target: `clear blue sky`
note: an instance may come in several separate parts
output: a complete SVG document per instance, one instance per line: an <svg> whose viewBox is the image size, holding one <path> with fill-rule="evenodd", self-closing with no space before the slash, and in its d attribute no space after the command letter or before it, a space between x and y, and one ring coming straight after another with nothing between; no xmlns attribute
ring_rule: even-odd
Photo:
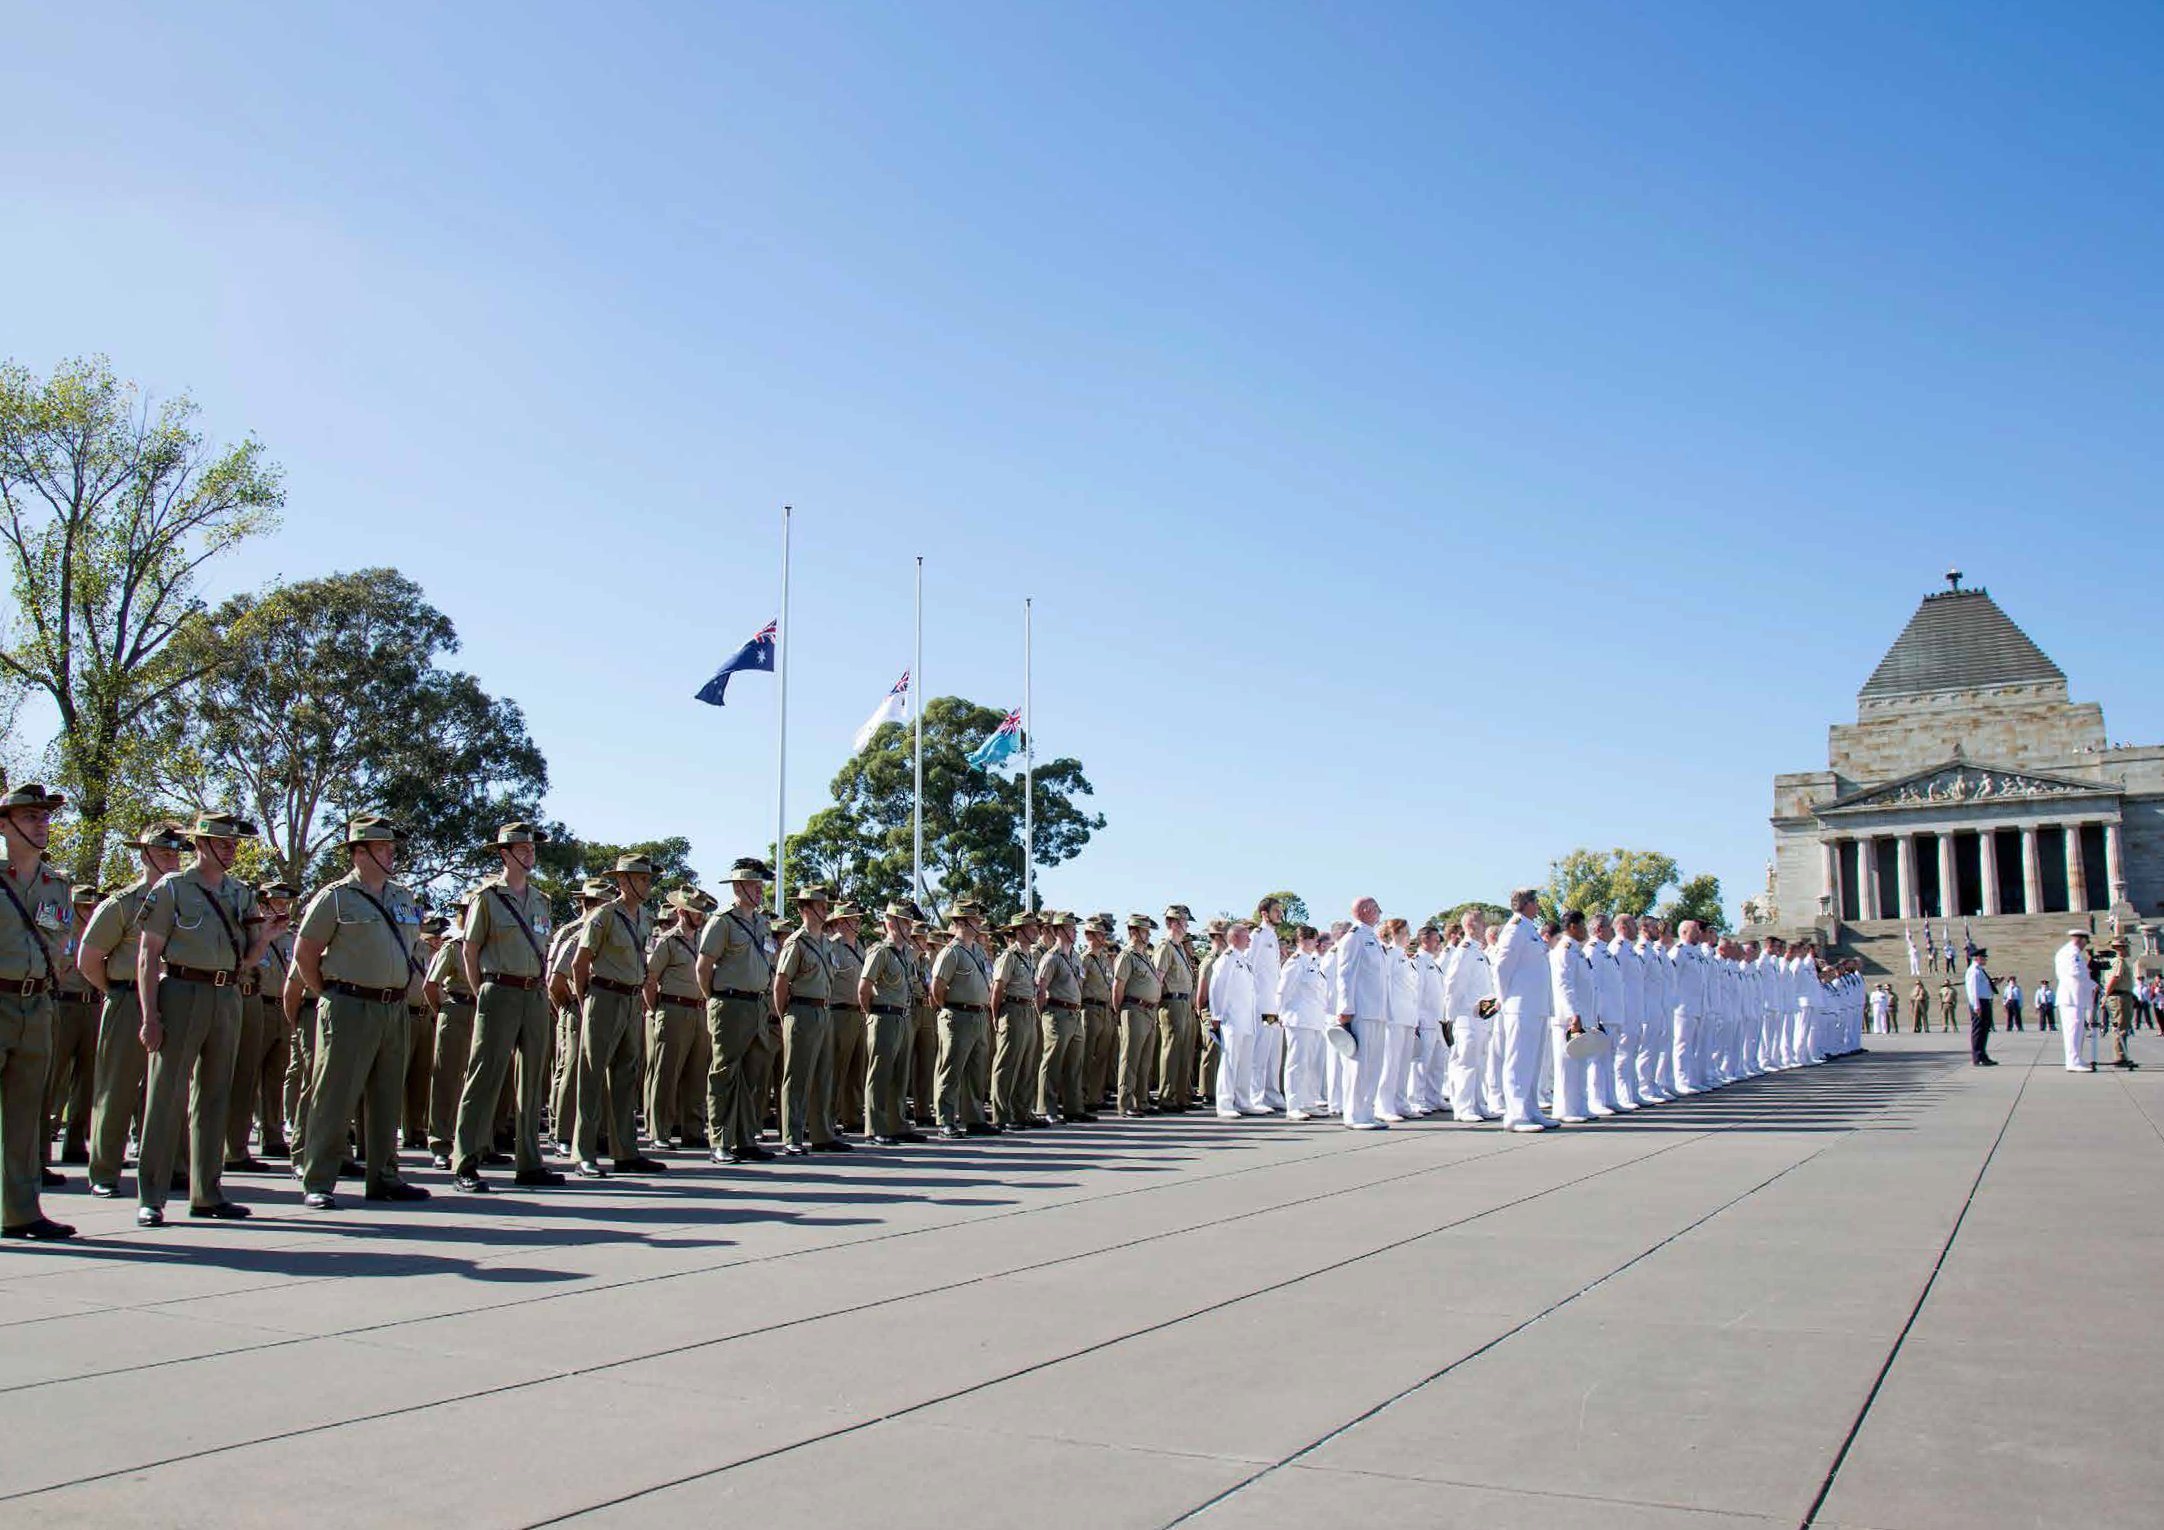
<svg viewBox="0 0 2164 1530"><path fill-rule="evenodd" d="M1824 764L1825 732L1949 561L1989 586L2125 739L2164 739L2154 666L2163 471L2162 11L2152 5L459 5L429 7L15 6L7 29L3 352L35 368L95 349L159 391L192 390L220 433L257 432L290 473L286 530L220 569L218 589L395 562L458 622L470 668L524 705L553 768L552 812L597 838L688 833L710 878L772 833L772 682L753 676L721 713L688 699L718 660L775 613L778 505L798 506L791 793L799 822L908 656L911 555L928 557L927 677L934 692L1019 703L1021 597L1036 596L1040 749L1083 758L1111 825L1078 862L1043 878L1055 906L1221 908L1288 885L1327 911L1368 890L1409 914L1506 888L1578 843L1664 848L1741 899L1761 882L1773 773Z"/></svg>

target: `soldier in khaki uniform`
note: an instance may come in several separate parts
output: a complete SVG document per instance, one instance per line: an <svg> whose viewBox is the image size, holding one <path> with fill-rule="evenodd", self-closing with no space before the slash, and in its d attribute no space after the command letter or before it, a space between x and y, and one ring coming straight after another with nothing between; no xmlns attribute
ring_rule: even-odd
<svg viewBox="0 0 2164 1530"><path fill-rule="evenodd" d="M717 905L707 893L694 887L675 889L664 899L676 916L655 942L647 958L647 985L652 1002L646 1101L647 1131L657 1146L667 1145L680 1129L686 1149L694 1147L695 1123L682 1113L683 1085L699 1053L697 1039L704 1029L704 1001L696 978L697 946L707 916Z"/></svg>
<svg viewBox="0 0 2164 1530"><path fill-rule="evenodd" d="M249 1153L250 1133L260 1115L263 1152L275 1155L285 1154L283 1092L290 1051L280 1002L292 936L288 927L296 890L283 881L270 881L256 887L258 904L281 931L266 942L258 962L244 975L241 986L239 1037L228 1104L225 1172L263 1172L269 1167Z"/></svg>
<svg viewBox="0 0 2164 1530"><path fill-rule="evenodd" d="M1113 969L1113 1004L1119 1019L1118 1110L1123 1117L1138 1117L1153 1112L1148 1093L1147 1060L1156 1055L1162 985L1150 942L1150 931L1157 927L1155 919L1136 912L1127 921L1129 944L1116 958Z"/></svg>
<svg viewBox="0 0 2164 1530"><path fill-rule="evenodd" d="M930 974L935 952L922 910L912 903L911 1028L902 1063L915 1127L938 1127L936 1076L938 1049L938 1008L930 1000Z"/></svg>
<svg viewBox="0 0 2164 1530"><path fill-rule="evenodd" d="M1208 999L1211 973L1216 963L1229 947L1229 920L1212 918L1205 927L1209 945L1195 979L1194 1004L1199 1035L1200 1055L1197 1089L1198 1104L1213 1104L1221 1052L1216 1026L1210 1016Z"/></svg>
<svg viewBox="0 0 2164 1530"><path fill-rule="evenodd" d="M1118 1023L1112 1007L1115 926L1100 915L1094 916L1083 926L1086 946L1079 959L1083 1028L1083 1097L1089 1111L1096 1112L1104 1105L1118 1050Z"/></svg>
<svg viewBox="0 0 2164 1530"><path fill-rule="evenodd" d="M464 971L464 913L446 933L429 959L425 977L426 999L436 1016L427 1127L427 1149L434 1168L451 1168L458 1102L471 1056L475 1000ZM461 899L461 910L471 897Z"/></svg>
<svg viewBox="0 0 2164 1530"><path fill-rule="evenodd" d="M387 817L371 813L353 817L344 836L352 871L321 890L307 906L297 931L294 964L304 989L318 997L316 1060L299 1173L309 1209L334 1209L333 1190L345 1163L348 1126L364 1099L365 1198L374 1201L427 1200L429 1191L401 1180L397 1156L407 1023L406 996L419 967L414 951L422 918L408 889L390 878L402 833Z"/></svg>
<svg viewBox="0 0 2164 1530"><path fill-rule="evenodd" d="M913 1028L912 1007L915 952L911 938L912 923L909 905L897 902L888 904L883 915L884 937L868 952L855 994L865 1017L867 1065L866 1092L867 1125L872 1142L883 1147L925 1140L909 1128L904 1103L906 1048Z"/></svg>
<svg viewBox="0 0 2164 1530"><path fill-rule="evenodd" d="M1154 960L1161 988L1159 1003L1159 1108L1175 1112L1196 1108L1197 1027L1193 1003L1196 983L1187 932L1192 916L1185 904L1172 904L1164 912L1166 935L1155 947Z"/></svg>
<svg viewBox="0 0 2164 1530"><path fill-rule="evenodd" d="M769 1023L775 944L763 904L764 888L773 873L756 856L736 859L730 871L733 904L708 920L700 935L695 976L705 999L711 1058L707 1080L707 1114L713 1161L730 1165L771 1159L773 1154L759 1145L772 1066L779 1049L780 1035Z"/></svg>
<svg viewBox="0 0 2164 1530"><path fill-rule="evenodd" d="M573 1151L578 1093L580 1010L578 997L571 984L583 925L614 898L614 888L605 878L587 878L578 892L578 915L560 929L548 946L546 991L556 1013L555 1064L551 1094L551 1132L567 1157Z"/></svg>
<svg viewBox="0 0 2164 1530"><path fill-rule="evenodd" d="M2128 939L2120 936L2111 943L2112 957L2099 986L2099 992L2112 1035L2114 1050L2112 1066L2128 1070L2138 1069L2140 1065L2131 1058L2129 1044L2135 1023L2135 972Z"/></svg>
<svg viewBox="0 0 2164 1530"><path fill-rule="evenodd" d="M588 917L580 929L571 985L581 998L581 1017L576 1136L577 1174L589 1178L607 1177L598 1160L603 1121L607 1122L615 1169L621 1172L662 1172L667 1165L638 1151L635 1120L642 1070L638 1055L642 1000L648 993L645 959L650 921L642 906L656 872L652 861L643 855L620 856L612 871L618 897Z"/></svg>
<svg viewBox="0 0 2164 1530"><path fill-rule="evenodd" d="M988 1023L992 970L978 943L977 932L985 912L972 900L955 902L950 911L952 938L934 960L929 978L932 1002L939 1007L940 1050L935 1074L941 1139L996 1133L1000 1128L986 1123L974 1083L977 1056L988 1049Z"/></svg>
<svg viewBox="0 0 2164 1530"><path fill-rule="evenodd" d="M258 964L270 935L279 930L259 912L254 887L227 874L241 839L257 837L254 826L230 814L204 813L193 824L194 865L161 880L145 902L138 943L137 978L147 1065L146 1100L137 1176L139 1226L161 1226L183 1124L189 1124L190 1217L244 1219L249 1210L223 1197L221 1177L227 1150L227 1118L241 1023L241 982Z"/></svg>
<svg viewBox="0 0 2164 1530"><path fill-rule="evenodd" d="M843 901L830 912L827 933L831 968L829 1043L833 1055L834 1123L838 1131L862 1132L865 1128L866 1019L857 994L865 960L858 932L863 913L853 902Z"/></svg>
<svg viewBox="0 0 2164 1530"><path fill-rule="evenodd" d="M1000 931L1007 943L993 967L991 1001L993 1016L993 1071L992 1104L994 1121L1005 1130L1021 1130L1045 1123L1035 1112L1036 1072L1029 1067L1033 1038L1038 1028L1033 950L1038 930L1037 915L1026 913Z"/></svg>
<svg viewBox="0 0 2164 1530"><path fill-rule="evenodd" d="M451 922L442 915L425 914L415 952L420 968L408 990L409 1024L403 1090L401 1147L418 1151L427 1151L437 1033L437 1003L430 993L428 974L451 934Z"/></svg>
<svg viewBox="0 0 2164 1530"><path fill-rule="evenodd" d="M58 951L62 976L54 998L54 1040L45 1099L45 1121L41 1134L41 1162L49 1161L53 1136L65 1129L59 1162L85 1164L97 1048L97 994L78 967L81 935L101 898L98 887L86 883L72 889L71 919L64 948ZM48 1170L41 1175L43 1188L57 1188L65 1178Z"/></svg>
<svg viewBox="0 0 2164 1530"><path fill-rule="evenodd" d="M45 1217L41 1204L41 1153L44 1095L53 1039L53 991L61 971L56 951L65 944L73 922L73 905L69 884L45 865L51 815L66 799L32 782L0 796L0 836L8 855L0 870L0 961L0 1236L40 1240L72 1238L76 1229Z"/></svg>
<svg viewBox="0 0 2164 1530"><path fill-rule="evenodd" d="M1039 960L1036 976L1042 1040L1037 1087L1037 1113L1052 1121L1083 1122L1098 1119L1085 1092L1085 1033L1081 965L1074 953L1074 922L1072 914L1061 912L1047 915L1047 926L1054 938L1053 948Z"/></svg>
<svg viewBox="0 0 2164 1530"><path fill-rule="evenodd" d="M91 1126L89 1187L93 1196L116 1197L131 1120L140 1119L148 1060L140 1036L141 1019L136 990L137 941L143 905L156 881L177 870L188 843L177 825L159 819L145 826L137 839L123 842L139 852L144 872L136 881L100 902L84 931L77 957L86 980L102 995Z"/></svg>
<svg viewBox="0 0 2164 1530"><path fill-rule="evenodd" d="M781 1122L784 1154L798 1157L811 1150L840 1151L848 1148L832 1136L832 1051L828 1035L833 961L824 932L826 916L833 900L829 888L816 884L801 888L795 899L803 925L786 939L777 958L772 987L773 1006L782 1023L782 1087Z"/></svg>

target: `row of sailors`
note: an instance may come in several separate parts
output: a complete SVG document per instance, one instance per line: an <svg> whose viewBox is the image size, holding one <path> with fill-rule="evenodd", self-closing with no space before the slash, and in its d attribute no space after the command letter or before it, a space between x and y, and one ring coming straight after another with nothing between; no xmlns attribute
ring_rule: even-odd
<svg viewBox="0 0 2164 1530"><path fill-rule="evenodd" d="M1866 989L1853 961L1822 965L1811 940L1737 942L1694 922L1570 912L1543 923L1534 891L1519 889L1508 922L1492 929L1473 911L1449 928L1382 919L1375 899L1360 899L1349 921L1326 934L1301 926L1294 951L1283 954L1265 907L1254 921L1217 921L1199 983L1203 1009L1221 1055L1214 1100L1220 1117L1284 1112L1294 1121L1329 1112L1359 1130L1448 1110L1460 1123L1499 1121L1514 1131L1535 1131L1629 1111L1860 1049ZM1351 1045L1328 1042L1333 1026L1350 1033ZM1573 1049L1580 1034L1600 1039Z"/></svg>

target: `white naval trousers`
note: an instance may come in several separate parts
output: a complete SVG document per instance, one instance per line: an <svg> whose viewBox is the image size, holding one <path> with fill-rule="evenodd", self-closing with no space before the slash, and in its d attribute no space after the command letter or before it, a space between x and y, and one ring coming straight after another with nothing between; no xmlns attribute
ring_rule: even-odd
<svg viewBox="0 0 2164 1530"><path fill-rule="evenodd" d="M1474 1122L1495 1117L1500 1099L1487 1093L1486 1076L1489 1053L1493 1050L1495 1019L1462 1014L1453 1021L1453 1042L1449 1050L1447 1073L1448 1099L1454 1118L1462 1122Z"/></svg>
<svg viewBox="0 0 2164 1530"><path fill-rule="evenodd" d="M1384 1020L1355 1018L1350 1025L1356 1044L1356 1058L1349 1064L1339 1060L1338 1071L1343 1090L1343 1121L1348 1127L1374 1125L1376 1118L1376 1095L1382 1081L1387 1024Z"/></svg>
<svg viewBox="0 0 2164 1530"><path fill-rule="evenodd" d="M1381 1079L1376 1102L1377 1113L1384 1118L1402 1118L1413 1114L1408 1095L1417 1034L1416 1027L1389 1023L1385 1042Z"/></svg>
<svg viewBox="0 0 2164 1530"><path fill-rule="evenodd" d="M1656 1004L1643 1011L1643 1025L1638 1046L1638 1074L1639 1096L1642 1102L1659 1103L1675 1098L1670 1084L1671 1054L1668 1010Z"/></svg>
<svg viewBox="0 0 2164 1530"><path fill-rule="evenodd" d="M1327 1046L1322 1029L1288 1025L1283 1026L1286 1049L1286 1068L1284 1090L1288 1109L1312 1114L1330 1109L1326 1093L1326 1059L1335 1058L1335 1053Z"/></svg>
<svg viewBox="0 0 2164 1530"><path fill-rule="evenodd" d="M1273 1110L1283 1110L1287 1104L1282 1085L1287 1026L1280 1024L1261 1024L1256 1032L1250 1074L1253 1097L1264 1107Z"/></svg>
<svg viewBox="0 0 2164 1530"><path fill-rule="evenodd" d="M2057 1013L2063 1040L2065 1067L2074 1071L2087 1071L2090 1062L2084 1052L2084 1042L2089 1016L2081 1012L2075 1000L2062 996L2059 1002Z"/></svg>
<svg viewBox="0 0 2164 1530"><path fill-rule="evenodd" d="M1570 1059L1565 1052L1568 1017L1556 1017L1549 1022L1547 1041L1552 1068L1554 1113L1564 1121L1583 1120L1589 1118L1589 1093L1594 1067L1600 1059Z"/></svg>
<svg viewBox="0 0 2164 1530"><path fill-rule="evenodd" d="M1680 1094L1698 1093L1703 1086L1697 1080L1696 1061L1700 1046L1701 1018L1680 1004L1673 1010L1672 1042L1674 1090Z"/></svg>
<svg viewBox="0 0 2164 1530"><path fill-rule="evenodd" d="M1635 1109L1641 1104L1638 1088L1638 1056L1640 1027L1635 1020L1628 1019L1609 1026L1615 1045L1607 1061L1609 1076L1609 1102L1620 1109Z"/></svg>
<svg viewBox="0 0 2164 1530"><path fill-rule="evenodd" d="M1233 1118L1261 1112L1262 1108L1254 1083L1252 1069L1257 1027L1228 1022L1217 1027L1217 1039L1220 1050L1219 1074L1215 1102L1216 1114L1221 1118Z"/></svg>
<svg viewBox="0 0 2164 1530"><path fill-rule="evenodd" d="M1548 1023L1523 1016L1520 1000L1508 1000L1499 1013L1500 1046L1493 1049L1500 1054L1503 1085L1503 1119L1506 1126L1547 1122L1538 1107L1536 1096L1539 1087Z"/></svg>
<svg viewBox="0 0 2164 1530"><path fill-rule="evenodd" d="M1412 1080L1407 1099L1416 1112L1423 1115L1433 1113L1445 1107L1448 1049L1443 1045L1441 1023L1423 1021L1416 1032Z"/></svg>

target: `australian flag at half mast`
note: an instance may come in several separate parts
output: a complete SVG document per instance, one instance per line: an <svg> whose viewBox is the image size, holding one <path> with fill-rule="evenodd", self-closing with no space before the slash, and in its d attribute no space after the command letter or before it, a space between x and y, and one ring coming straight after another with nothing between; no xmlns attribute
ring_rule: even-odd
<svg viewBox="0 0 2164 1530"><path fill-rule="evenodd" d="M741 670L772 672L775 668L778 621L770 621L732 657L695 693L698 700L716 706L725 705L724 694L730 677Z"/></svg>

